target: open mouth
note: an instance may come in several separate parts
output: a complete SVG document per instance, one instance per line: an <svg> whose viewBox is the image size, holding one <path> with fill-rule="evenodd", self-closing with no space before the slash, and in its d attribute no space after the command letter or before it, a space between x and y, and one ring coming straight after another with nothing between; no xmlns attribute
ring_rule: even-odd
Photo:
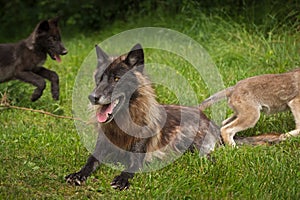
<svg viewBox="0 0 300 200"><path fill-rule="evenodd" d="M54 60L56 60L59 64L61 61L60 55L56 54L50 54L49 52L50 57Z"/></svg>
<svg viewBox="0 0 300 200"><path fill-rule="evenodd" d="M100 123L106 123L110 122L113 118L115 112L116 113L118 109L120 104L121 98L119 98L115 100L108 104L107 104L100 106L96 114L97 120Z"/></svg>
<svg viewBox="0 0 300 200"><path fill-rule="evenodd" d="M58 55L54 55L54 60L55 60L60 63L61 61L61 59L59 55L57 54Z"/></svg>
<svg viewBox="0 0 300 200"><path fill-rule="evenodd" d="M67 54L67 50L65 50L59 54L57 53L58 54L52 53L49 52L50 57L54 60L56 60L59 64L61 62L61 58L60 55L66 55Z"/></svg>

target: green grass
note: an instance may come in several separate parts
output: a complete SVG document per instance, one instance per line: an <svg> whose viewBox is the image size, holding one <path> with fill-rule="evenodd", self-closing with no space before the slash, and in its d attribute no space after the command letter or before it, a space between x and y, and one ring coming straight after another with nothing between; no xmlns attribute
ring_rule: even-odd
<svg viewBox="0 0 300 200"><path fill-rule="evenodd" d="M112 178L120 172L104 165L91 176L85 185L78 187L71 186L65 183L64 176L79 169L84 163L89 153L81 142L73 121L66 119L60 119L32 112L0 108L0 156L1 160L0 173L0 199L102 199L261 199L299 199L300 195L299 185L300 181L300 138L292 138L283 143L268 147L252 147L244 146L237 149L223 148L218 149L212 154L211 159L201 158L196 154L187 153L170 165L158 171L137 174L131 181L132 185L130 190L121 192L113 190L109 185ZM229 86L246 77L267 73L278 73L290 70L300 63L299 56L299 35L295 29L287 29L283 28L265 33L262 29L250 24L237 23L231 19L224 19L215 14L207 15L194 13L194 15L181 14L176 17L160 16L150 19L146 17L141 18L134 22L117 22L104 30L98 32L86 34L79 34L71 38L63 30L65 44L70 53L63 58L63 63L57 64L49 59L45 65L59 74L61 79L61 98L57 103L51 99L49 84L41 99L34 103L29 101L33 87L26 84L15 81L0 84L0 93L8 93L11 104L36 109L42 109L46 111L62 115L72 116L72 94L75 78L81 64L96 44L113 35L131 28L146 26L160 26L174 29L188 35L203 45L212 57L222 76L225 85ZM196 93L199 102L208 96L208 89L196 72L191 69L186 61L171 54L146 50L146 62L155 61L169 65L189 80ZM294 120L289 112L271 116L262 116L256 127L240 133L240 135L254 135L272 131L285 132L294 128ZM157 92L158 100L163 103L177 103L178 101L172 92L161 86L157 86ZM188 96L183 103L189 105ZM228 115L232 112L227 108Z"/></svg>

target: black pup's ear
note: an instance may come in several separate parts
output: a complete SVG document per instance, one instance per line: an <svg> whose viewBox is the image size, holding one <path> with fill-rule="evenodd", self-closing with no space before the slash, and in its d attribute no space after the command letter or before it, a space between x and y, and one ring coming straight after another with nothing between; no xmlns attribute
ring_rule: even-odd
<svg viewBox="0 0 300 200"><path fill-rule="evenodd" d="M49 31L50 28L49 23L47 20L43 20L45 21L40 22L37 29L38 33L46 32Z"/></svg>
<svg viewBox="0 0 300 200"><path fill-rule="evenodd" d="M98 62L98 66L99 66L108 61L109 60L109 56L97 45L95 45L97 57Z"/></svg>
<svg viewBox="0 0 300 200"><path fill-rule="evenodd" d="M136 67L138 71L143 72L144 64L144 54L142 46L140 44L136 44L130 51L127 56L125 60L125 63L129 65L131 68Z"/></svg>

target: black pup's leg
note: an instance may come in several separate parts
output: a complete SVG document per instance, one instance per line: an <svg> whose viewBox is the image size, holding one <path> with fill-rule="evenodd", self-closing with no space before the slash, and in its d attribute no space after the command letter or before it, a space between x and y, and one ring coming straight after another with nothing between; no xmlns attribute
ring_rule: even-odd
<svg viewBox="0 0 300 200"><path fill-rule="evenodd" d="M35 101L41 97L46 86L46 82L45 81L42 77L32 72L28 71L20 71L22 72L18 72L15 77L19 80L25 82L29 83L37 87L34 91L31 98L31 101Z"/></svg>
<svg viewBox="0 0 300 200"><path fill-rule="evenodd" d="M54 100L58 100L59 98L59 77L56 72L55 72L43 67L38 67L34 69L34 73L35 73L47 79L51 82L51 90L52 96Z"/></svg>
<svg viewBox="0 0 300 200"><path fill-rule="evenodd" d="M65 177L66 182L71 184L74 185L81 185L86 181L87 177L91 175L92 172L96 170L100 163L93 155L90 155L90 156L87 161L84 167L78 172L70 174Z"/></svg>

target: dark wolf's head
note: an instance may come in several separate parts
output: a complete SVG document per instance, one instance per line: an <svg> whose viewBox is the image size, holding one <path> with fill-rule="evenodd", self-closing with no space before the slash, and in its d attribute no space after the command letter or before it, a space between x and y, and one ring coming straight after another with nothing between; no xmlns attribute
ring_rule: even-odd
<svg viewBox="0 0 300 200"><path fill-rule="evenodd" d="M92 104L98 106L97 111L97 121L101 123L107 123L111 121L117 113L125 109L123 108L128 108L129 102L131 101L139 95L137 91L140 84L139 77L143 75L144 63L144 55L143 50L140 44L136 44L130 51L127 55L123 55L114 59L110 57L102 50L96 45L96 49L98 61L98 65L94 76L96 84L96 86L92 93L89 95L89 99Z"/></svg>
<svg viewBox="0 0 300 200"><path fill-rule="evenodd" d="M59 62L61 61L60 55L64 55L67 54L67 50L64 46L61 40L60 29L59 31L58 22L59 18L53 18L55 19L45 20L40 22L36 27L34 32L33 33L33 49L47 53L48 53L51 58Z"/></svg>

